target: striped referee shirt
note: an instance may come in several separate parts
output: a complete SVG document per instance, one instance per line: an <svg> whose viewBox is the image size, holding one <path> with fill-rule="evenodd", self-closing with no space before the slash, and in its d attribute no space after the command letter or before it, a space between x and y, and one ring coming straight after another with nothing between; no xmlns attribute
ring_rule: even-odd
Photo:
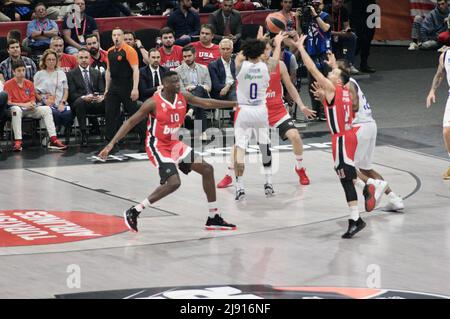
<svg viewBox="0 0 450 319"><path fill-rule="evenodd" d="M12 65L12 60L9 56L7 59L0 63L0 71L4 77L5 81L7 81L13 78ZM22 56L21 58L25 65L26 69L26 79L32 81L37 70L36 66L32 59L25 57Z"/></svg>

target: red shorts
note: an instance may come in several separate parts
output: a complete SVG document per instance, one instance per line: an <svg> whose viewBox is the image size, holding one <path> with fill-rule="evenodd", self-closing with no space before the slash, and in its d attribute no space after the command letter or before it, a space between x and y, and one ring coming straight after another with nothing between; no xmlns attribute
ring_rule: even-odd
<svg viewBox="0 0 450 319"><path fill-rule="evenodd" d="M354 160L357 147L357 137L354 131L350 130L341 135L336 134L332 136L332 151L335 169L338 173L341 179L356 179L356 173Z"/></svg>
<svg viewBox="0 0 450 319"><path fill-rule="evenodd" d="M155 138L149 137L148 141L146 144L146 149L148 156L150 160L156 167L160 167L164 163L172 163L176 164L186 158L192 151L191 147L188 146L179 140L175 140L167 142L165 141L163 142Z"/></svg>
<svg viewBox="0 0 450 319"><path fill-rule="evenodd" d="M277 105L269 106L268 104L268 113L269 123L270 127L274 127L278 126L276 124L281 121L284 117L289 116L289 114L283 104L275 104Z"/></svg>

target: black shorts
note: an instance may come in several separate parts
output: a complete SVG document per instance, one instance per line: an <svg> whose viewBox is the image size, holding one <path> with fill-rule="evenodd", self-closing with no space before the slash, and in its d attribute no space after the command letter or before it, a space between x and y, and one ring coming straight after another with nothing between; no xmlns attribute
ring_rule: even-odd
<svg viewBox="0 0 450 319"><path fill-rule="evenodd" d="M292 118L289 118L284 121L276 127L278 129L278 133L280 137L283 141L286 141L288 139L286 135L287 132L292 129L297 129Z"/></svg>
<svg viewBox="0 0 450 319"><path fill-rule="evenodd" d="M185 158L178 163L178 169L177 169L176 163L166 162L159 163L159 168L160 184L162 185L166 183L167 179L173 175L179 175L178 170L179 169L182 172L186 175L188 175L192 170L191 166L195 159L194 157L194 153L192 150Z"/></svg>

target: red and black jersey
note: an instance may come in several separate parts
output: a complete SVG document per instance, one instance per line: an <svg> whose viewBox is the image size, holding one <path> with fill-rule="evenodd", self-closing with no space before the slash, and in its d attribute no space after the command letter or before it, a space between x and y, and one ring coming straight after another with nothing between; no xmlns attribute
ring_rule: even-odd
<svg viewBox="0 0 450 319"><path fill-rule="evenodd" d="M352 128L353 115L352 106L352 101L350 93L348 89L342 86L337 85L335 91L335 97L330 105L325 99L324 105L327 121L331 134L336 135L334 134L340 135L344 134Z"/></svg>

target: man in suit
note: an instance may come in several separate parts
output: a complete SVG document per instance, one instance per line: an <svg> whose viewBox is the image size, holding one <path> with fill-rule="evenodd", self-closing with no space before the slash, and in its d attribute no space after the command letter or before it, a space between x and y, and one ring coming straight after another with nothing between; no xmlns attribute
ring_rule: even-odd
<svg viewBox="0 0 450 319"><path fill-rule="evenodd" d="M223 3L222 8L217 10L210 15L208 23L212 25L216 31L215 38L220 41L224 38L228 38L232 40L236 49L240 49L238 45L240 41L241 34L242 24L241 16L239 11L233 9L233 0L224 0Z"/></svg>
<svg viewBox="0 0 450 319"><path fill-rule="evenodd" d="M197 63L195 63L195 54L196 52L194 46L189 45L182 48L183 58L183 63L174 70L180 75L181 91L187 91L196 96L203 98L209 98L209 93L211 90L211 79L207 67ZM186 116L191 118L195 112L195 118L201 121L201 131L200 140L207 140L206 129L206 114L203 108L194 106L187 112Z"/></svg>
<svg viewBox="0 0 450 319"><path fill-rule="evenodd" d="M80 127L81 135L81 146L87 146L88 142L86 132L86 114L93 114L104 115L105 113L104 93L105 89L105 84L101 72L89 66L90 64L90 52L84 48L80 48L77 59L79 66L67 73L69 89L69 97L70 103L77 118Z"/></svg>
<svg viewBox="0 0 450 319"><path fill-rule="evenodd" d="M153 96L156 91L162 89L162 82L161 80L163 76L167 71L164 67L160 66L161 56L160 52L154 48L149 51L149 65L144 67L140 69L139 88L139 100L143 102L149 98Z"/></svg>

